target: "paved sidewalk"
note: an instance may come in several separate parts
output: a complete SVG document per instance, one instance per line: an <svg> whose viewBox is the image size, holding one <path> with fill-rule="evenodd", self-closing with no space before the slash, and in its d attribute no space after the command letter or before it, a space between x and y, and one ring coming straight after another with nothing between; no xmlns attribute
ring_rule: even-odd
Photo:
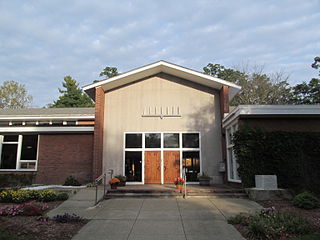
<svg viewBox="0 0 320 240"><path fill-rule="evenodd" d="M98 210L95 206L94 208L95 200L95 192L96 192L95 188L84 188L86 189L82 189L77 193L69 198L68 200L64 202L56 208L50 211L47 215L51 218L59 214L60 215L66 213L74 213L82 217L88 219L92 219L94 215L95 216L98 211ZM103 188L99 186L98 193L98 199L101 199L103 196Z"/></svg>
<svg viewBox="0 0 320 240"><path fill-rule="evenodd" d="M104 239L102 240L112 239L117 240L128 239L132 240L135 239L170 240L191 239L204 240L208 239L212 240L216 239L223 240L244 240L236 229L231 225L227 224L227 218L236 214L243 212L254 212L262 207L256 203L246 199L230 198L194 198L182 199L170 198L168 199L150 198L145 199L139 198L112 199L103 201L95 208L91 207L93 203L93 197L90 198L90 192L81 190L77 195L62 204L57 208L49 212L49 216L53 216L57 214L62 214L66 212L74 213L91 220L89 223L85 225L73 239L76 240Z"/></svg>

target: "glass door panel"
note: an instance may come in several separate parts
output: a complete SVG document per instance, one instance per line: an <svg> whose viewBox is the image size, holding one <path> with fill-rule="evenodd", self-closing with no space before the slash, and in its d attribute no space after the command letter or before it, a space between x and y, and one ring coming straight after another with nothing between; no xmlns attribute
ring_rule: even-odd
<svg viewBox="0 0 320 240"><path fill-rule="evenodd" d="M126 151L125 154L125 173L128 182L141 182L142 180L142 151Z"/></svg>

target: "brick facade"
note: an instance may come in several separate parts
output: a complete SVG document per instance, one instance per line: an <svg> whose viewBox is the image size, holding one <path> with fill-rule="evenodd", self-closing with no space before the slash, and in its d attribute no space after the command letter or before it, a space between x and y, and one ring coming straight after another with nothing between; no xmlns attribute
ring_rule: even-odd
<svg viewBox="0 0 320 240"><path fill-rule="evenodd" d="M40 135L39 138L38 163L38 169L36 176L35 183L48 184L63 184L66 178L71 175L73 176L82 183L87 183L91 181L92 177L92 167L93 145L93 134L60 134L58 135Z"/></svg>
<svg viewBox="0 0 320 240"><path fill-rule="evenodd" d="M104 116L105 94L104 90L100 87L99 87L94 91L96 91L95 96L95 117L94 138L93 158L92 167L92 175L93 179L99 177L102 173L103 151L103 144Z"/></svg>
<svg viewBox="0 0 320 240"><path fill-rule="evenodd" d="M220 108L221 120L221 124L225 113L229 113L229 87L227 86L223 86L220 90ZM225 130L222 126L221 128L222 133L221 137L222 153L222 160L225 164L225 171L226 169L224 176L224 182L227 182L227 162L226 143L226 139Z"/></svg>

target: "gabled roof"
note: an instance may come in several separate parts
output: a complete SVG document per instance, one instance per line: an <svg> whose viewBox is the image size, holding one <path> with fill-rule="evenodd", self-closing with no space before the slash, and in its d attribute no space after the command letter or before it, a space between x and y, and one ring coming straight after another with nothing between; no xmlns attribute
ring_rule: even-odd
<svg viewBox="0 0 320 240"><path fill-rule="evenodd" d="M114 77L95 83L84 86L83 89L90 97L94 99L95 91L95 87L102 87L104 91L116 88L133 82L143 78L157 74L162 72L178 77L200 84L206 86L216 89L220 89L224 86L229 86L229 99L231 100L237 93L241 88L241 87L235 84L203 73L190 69L174 64L161 60L160 61L147 65L140 67L118 75Z"/></svg>

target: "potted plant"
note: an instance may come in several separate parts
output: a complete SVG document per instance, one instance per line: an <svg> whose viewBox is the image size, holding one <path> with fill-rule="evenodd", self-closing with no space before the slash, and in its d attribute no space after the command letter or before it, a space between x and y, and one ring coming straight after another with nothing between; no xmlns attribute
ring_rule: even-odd
<svg viewBox="0 0 320 240"><path fill-rule="evenodd" d="M202 186L209 186L210 184L211 177L210 177L203 172L201 173L203 174L198 177L199 179L199 184Z"/></svg>
<svg viewBox="0 0 320 240"><path fill-rule="evenodd" d="M185 182L186 181L182 178L180 177L176 177L178 178L175 178L174 183L175 184L177 189L181 191L180 192L182 191L183 185Z"/></svg>
<svg viewBox="0 0 320 240"><path fill-rule="evenodd" d="M126 184L126 176L121 175L117 175L117 176L114 177L118 179L119 179L120 183L119 181L118 186L125 186Z"/></svg>
<svg viewBox="0 0 320 240"><path fill-rule="evenodd" d="M109 183L111 187L111 189L117 189L117 186L120 181L118 178L113 178L109 180Z"/></svg>

